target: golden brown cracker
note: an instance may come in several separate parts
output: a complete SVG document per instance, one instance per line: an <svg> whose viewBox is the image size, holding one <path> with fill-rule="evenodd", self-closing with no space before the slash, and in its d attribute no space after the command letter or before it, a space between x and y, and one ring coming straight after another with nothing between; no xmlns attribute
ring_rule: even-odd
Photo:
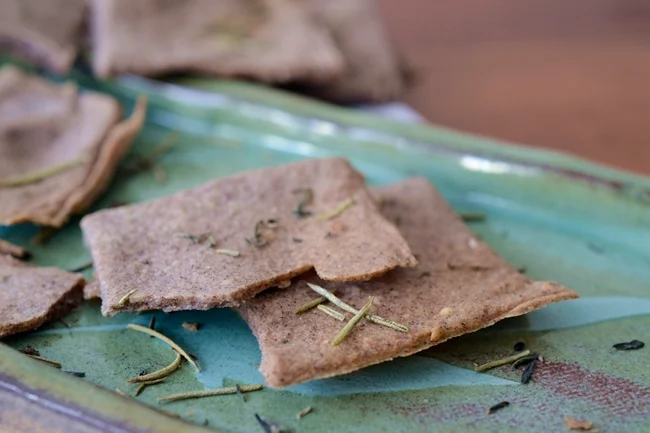
<svg viewBox="0 0 650 433"><path fill-rule="evenodd" d="M91 5L91 17L94 43L93 66L96 76L105 77L128 72L148 76L182 72L190 72L213 76L245 77L267 82L284 82L301 77L318 82L331 78L342 70L343 62L328 33L313 21L302 5L291 0L219 0L186 0L181 2L164 0L92 0Z"/></svg>
<svg viewBox="0 0 650 433"><path fill-rule="evenodd" d="M314 276L296 281L290 288L261 294L239 309L258 339L262 352L261 370L269 387L283 387L311 380L344 374L374 364L415 353L454 337L486 327L505 318L524 314L554 302L578 297L575 292L551 282L533 282L512 268L476 237L428 182L423 179L411 179L397 185L378 189L387 219L400 220L399 227L420 263L417 268L397 269L377 279L363 283L335 284L323 281ZM319 296L305 285L308 280L336 292L341 299L359 309L372 296L376 297L370 313L407 325L411 329L406 334L364 320L356 327L346 341L334 348L329 344L343 324L314 309L297 316L294 309ZM352 314L346 313L346 319L350 320ZM451 268L448 263L458 263Z"/></svg>
<svg viewBox="0 0 650 433"><path fill-rule="evenodd" d="M83 298L84 279L82 275L70 273L57 268L38 268L7 256L0 256L0 337L6 336L35 329L48 322L64 316L80 303Z"/></svg>
<svg viewBox="0 0 650 433"><path fill-rule="evenodd" d="M36 65L50 69L61 74L69 72L75 59L81 43L83 25L86 8L85 0L0 0L0 51L8 51L29 61Z"/></svg>
<svg viewBox="0 0 650 433"><path fill-rule="evenodd" d="M345 66L343 72L330 81L317 85L305 85L300 89L315 96L339 103L382 102L395 100L403 94L406 84L403 62L395 48L384 25L377 5L374 0L326 0L305 0L317 20L331 33L337 47L343 56Z"/></svg>
<svg viewBox="0 0 650 433"><path fill-rule="evenodd" d="M261 291L314 268L322 279L344 281L369 279L399 266L414 266L416 261L396 227L383 217L365 186L363 176L354 170L345 159L332 158L307 160L283 166L247 172L224 178L154 201L101 211L87 216L81 222L85 240L91 251L96 275L101 284L102 312L107 315L126 310L161 309L167 311L190 309L208 309L216 306L237 305ZM298 204L305 201L306 188L311 191L312 201L302 209L311 213L300 218L295 214ZM134 290L126 302L122 302L125 295ZM322 218L329 212L330 220Z"/></svg>
<svg viewBox="0 0 650 433"><path fill-rule="evenodd" d="M88 92L78 95L73 85L55 85L10 66L0 69L0 108L3 114L0 124L0 197L0 224L10 225L25 222L31 222L41 225L60 227L67 221L71 214L83 210L105 188L112 177L116 166L142 125L145 108L144 103L139 103L132 117L118 124L121 108L117 101L109 96Z"/></svg>

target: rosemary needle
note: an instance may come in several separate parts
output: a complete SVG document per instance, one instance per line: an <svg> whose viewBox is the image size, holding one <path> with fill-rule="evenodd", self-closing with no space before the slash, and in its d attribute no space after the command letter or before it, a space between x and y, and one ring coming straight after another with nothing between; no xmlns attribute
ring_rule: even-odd
<svg viewBox="0 0 650 433"><path fill-rule="evenodd" d="M340 321L344 321L345 320L345 316L341 313L331 308L324 305L318 305L316 308L326 314Z"/></svg>
<svg viewBox="0 0 650 433"><path fill-rule="evenodd" d="M306 415L314 411L313 407L310 406L305 408L296 414L296 419L299 420Z"/></svg>
<svg viewBox="0 0 650 433"><path fill-rule="evenodd" d="M326 297L322 296L306 303L299 307L295 309L295 314L300 314L305 312L327 301L328 300ZM333 290L329 293L335 293L335 290Z"/></svg>
<svg viewBox="0 0 650 433"><path fill-rule="evenodd" d="M514 362L513 361L512 368L514 369L518 368L520 366L528 363L539 358L538 354L535 353L530 355L520 358Z"/></svg>
<svg viewBox="0 0 650 433"><path fill-rule="evenodd" d="M28 356L39 361L49 364L59 369L63 367L60 363L40 356L27 354L27 356Z"/></svg>
<svg viewBox="0 0 650 433"><path fill-rule="evenodd" d="M119 307L123 307L128 303L130 298L138 289L133 289L127 293L120 299L116 305Z"/></svg>
<svg viewBox="0 0 650 433"><path fill-rule="evenodd" d="M507 364L511 363L519 359L530 355L530 350L526 350L511 356L489 362L481 365L475 368L475 371L481 372L486 370Z"/></svg>
<svg viewBox="0 0 650 433"><path fill-rule="evenodd" d="M307 283L308 287L342 309L353 314L357 314L358 310L341 300L332 293L317 285L311 283ZM398 323L375 315L367 315L366 319L377 324L385 326L405 333L409 332L409 328L404 325Z"/></svg>
<svg viewBox="0 0 650 433"><path fill-rule="evenodd" d="M321 221L330 220L340 215L355 203L353 199L348 198L337 206L336 208L330 211L322 213L315 218Z"/></svg>
<svg viewBox="0 0 650 433"><path fill-rule="evenodd" d="M145 382L140 383L140 385L136 388L135 395L136 396L138 396L147 386L154 385L165 382L165 378L161 378L159 379L153 380Z"/></svg>
<svg viewBox="0 0 650 433"><path fill-rule="evenodd" d="M374 296L370 296L368 301L361 310L358 311L355 315L340 331L331 343L332 346L336 346L343 342L347 338L354 328L363 317L367 315L368 312L372 306L374 300Z"/></svg>
<svg viewBox="0 0 650 433"><path fill-rule="evenodd" d="M127 380L127 383L137 383L148 382L166 377L173 372L180 366L182 359L181 355L176 351L176 356L175 360L168 366L156 371L146 375L138 376L132 378Z"/></svg>
<svg viewBox="0 0 650 433"><path fill-rule="evenodd" d="M198 244L199 242L199 237L195 235L188 233L178 233L174 234L174 237L179 238L186 239L190 240L192 244Z"/></svg>
<svg viewBox="0 0 650 433"><path fill-rule="evenodd" d="M463 212L459 214L459 215L463 221L468 222L481 222L486 220L486 214L482 213L465 213Z"/></svg>
<svg viewBox="0 0 650 433"><path fill-rule="evenodd" d="M194 391L167 395L158 398L158 402L169 402L187 399L199 398L211 396L215 396L232 394L236 394L238 390L238 387L234 386L228 387L208 390ZM240 392L250 392L263 389L263 385L258 384L254 385L239 385Z"/></svg>
<svg viewBox="0 0 650 433"><path fill-rule="evenodd" d="M78 158L73 160L30 172L14 177L0 179L0 187L15 187L29 184L37 182L53 176L85 163L87 159L83 158Z"/></svg>
<svg viewBox="0 0 650 433"><path fill-rule="evenodd" d="M217 249L214 251L218 254L229 255L229 256L238 257L240 254L240 252L235 250L227 249Z"/></svg>
<svg viewBox="0 0 650 433"><path fill-rule="evenodd" d="M176 343L167 337L160 333L156 331L140 325L134 324L128 324L127 328L137 331L142 332L155 337L168 344L173 348L191 364L195 368L197 372L200 372L200 369L198 365L191 356Z"/></svg>

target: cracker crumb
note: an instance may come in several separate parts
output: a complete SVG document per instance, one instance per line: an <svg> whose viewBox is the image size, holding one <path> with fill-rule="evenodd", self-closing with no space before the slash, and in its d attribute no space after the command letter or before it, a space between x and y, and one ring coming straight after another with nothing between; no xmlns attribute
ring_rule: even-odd
<svg viewBox="0 0 650 433"><path fill-rule="evenodd" d="M195 322L183 322L182 325L183 328L189 331L194 332L198 331L200 326L200 324Z"/></svg>
<svg viewBox="0 0 650 433"><path fill-rule="evenodd" d="M445 330L443 327L439 326L435 326L431 331L431 338L430 336L431 341L437 341L443 339L444 339L445 334Z"/></svg>
<svg viewBox="0 0 650 433"><path fill-rule="evenodd" d="M439 313L440 316L447 317L451 315L453 311L453 309L449 307L445 307L441 309Z"/></svg>
<svg viewBox="0 0 650 433"><path fill-rule="evenodd" d="M577 420L577 419L565 416L564 419L568 430L572 430L591 431L593 426L591 422L585 420L583 421Z"/></svg>
<svg viewBox="0 0 650 433"><path fill-rule="evenodd" d="M285 280L278 283L277 286L278 288L283 289L288 288L291 284L291 280L289 279L290 280Z"/></svg>
<svg viewBox="0 0 650 433"><path fill-rule="evenodd" d="M332 235L338 234L343 232L347 229L346 228L345 224L338 220L331 220L333 221L329 221L328 225L329 231Z"/></svg>

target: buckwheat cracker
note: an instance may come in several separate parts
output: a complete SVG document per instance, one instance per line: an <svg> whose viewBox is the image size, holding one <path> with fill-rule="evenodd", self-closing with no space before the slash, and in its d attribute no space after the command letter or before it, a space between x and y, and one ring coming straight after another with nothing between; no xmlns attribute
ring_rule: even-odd
<svg viewBox="0 0 650 433"><path fill-rule="evenodd" d="M117 101L110 96L89 92L79 94L73 84L56 85L10 66L0 69L0 180L0 224L10 225L25 222L57 227L62 226L72 214L82 211L108 186L118 163L125 154L144 122L145 100L139 102L131 118L119 123L121 108Z"/></svg>
<svg viewBox="0 0 650 433"><path fill-rule="evenodd" d="M96 76L105 77L128 72L149 76L157 76L170 73L189 72L210 75L251 78L267 82L283 82L299 78L319 82L337 75L343 68L342 59L328 33L306 12L301 4L291 0L185 0L181 2L173 0L92 0L90 4L94 44L93 67Z"/></svg>
<svg viewBox="0 0 650 433"><path fill-rule="evenodd" d="M67 73L71 68L77 54L82 37L82 31L86 5L84 0L0 0L0 51L7 50L39 66L47 68L61 74Z"/></svg>
<svg viewBox="0 0 650 433"><path fill-rule="evenodd" d="M321 84L303 85L300 89L315 96L339 103L382 102L395 100L403 94L406 86L406 76L403 62L395 48L381 19L379 8L374 0L305 0L316 19L331 33L336 46L344 57L344 70L337 77Z"/></svg>
<svg viewBox="0 0 650 433"><path fill-rule="evenodd" d="M84 279L82 275L70 273L57 268L39 268L17 260L9 256L0 256L0 338L10 335L35 329L48 322L64 316L80 303L83 298Z"/></svg>
<svg viewBox="0 0 650 433"><path fill-rule="evenodd" d="M363 176L354 170L345 159L332 158L307 160L278 167L247 172L214 181L155 201L105 210L86 216L81 222L85 240L92 254L96 278L101 282L102 314L111 315L119 311L208 309L213 307L236 305L262 291L314 268L323 279L344 281L369 279L399 266L414 266L416 261L396 227L383 217L365 186ZM304 202L308 188L313 200L303 206L304 217L295 215L299 203ZM120 302L126 294L134 290L126 302ZM329 212L330 220L322 218Z"/></svg>
<svg viewBox="0 0 650 433"><path fill-rule="evenodd" d="M387 218L400 220L400 229L420 262L417 268L397 269L377 279L363 283L335 284L323 281L314 276L296 281L287 289L260 294L239 309L258 339L262 353L261 371L270 387L283 387L311 380L345 374L364 367L415 353L454 337L486 327L504 318L521 315L554 302L578 297L577 293L551 282L533 282L513 269L484 243L478 240L431 185L425 179L411 179L397 185L378 189ZM293 310L318 296L305 285L309 281L336 291L337 296L358 309L366 303L369 296L374 296L374 305L368 312L410 327L409 332L403 333L366 321L359 324L344 343L333 348L329 343L342 327L341 323L314 309L299 315ZM352 314L346 313L347 321Z"/></svg>

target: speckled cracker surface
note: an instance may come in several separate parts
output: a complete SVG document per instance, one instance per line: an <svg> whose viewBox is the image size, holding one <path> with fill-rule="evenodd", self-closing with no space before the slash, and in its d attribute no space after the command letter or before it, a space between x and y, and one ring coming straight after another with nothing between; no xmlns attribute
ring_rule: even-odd
<svg viewBox="0 0 650 433"><path fill-rule="evenodd" d="M383 102L395 100L403 93L406 87L404 68L402 61L391 41L380 15L378 6L374 0L306 0L308 5L319 22L330 31L337 47L343 55L345 67L343 72L334 79L320 85L306 86L299 88L318 97L345 104L365 102Z"/></svg>
<svg viewBox="0 0 650 433"><path fill-rule="evenodd" d="M101 211L87 216L81 222L85 240L92 254L96 278L100 281L103 314L110 315L123 310L161 309L167 311L238 305L261 291L314 268L322 279L339 281L366 280L400 266L412 266L417 263L407 244L393 224L384 218L366 187L362 176L342 158L307 160L278 167L247 172L221 179L154 201ZM306 189L311 189L313 201L302 210L312 213L299 219L294 213L298 204L305 201ZM351 201L352 205L328 220L321 216ZM260 240L267 243L262 246L255 246L255 226L260 227ZM221 248L237 252L238 256L224 254ZM257 223L272 220L270 224Z"/></svg>
<svg viewBox="0 0 650 433"><path fill-rule="evenodd" d="M68 313L82 301L84 280L82 275L70 273L57 268L38 268L7 256L0 256L0 338L13 334L36 329L47 322L61 317Z"/></svg>
<svg viewBox="0 0 650 433"><path fill-rule="evenodd" d="M214 76L245 77L267 82L286 82L293 79L302 79L318 82L332 78L343 70L343 61L328 32L312 19L300 3L290 0L189 0L179 1L157 0L92 0L90 4L93 39L93 70L98 77L106 77L128 72L148 76L184 72Z"/></svg>
<svg viewBox="0 0 650 433"><path fill-rule="evenodd" d="M10 66L0 69L0 110L3 114L0 119L0 215L0 224L10 225L25 222L31 222L41 225L59 227L66 223L70 216L85 209L108 186L118 164L125 154L144 121L145 101L140 101L131 118L119 123L121 108L116 100L108 96L90 92L78 94L75 85L56 85Z"/></svg>
<svg viewBox="0 0 650 433"><path fill-rule="evenodd" d="M420 263L416 268L395 270L375 280L363 283L334 284L322 281L314 276L294 283L290 288L261 294L239 309L258 339L262 352L261 370L269 387L283 387L315 379L340 375L400 356L410 355L451 338L486 327L504 318L521 315L554 302L578 297L575 292L551 282L533 282L513 269L485 244L478 240L431 185L425 179L411 179L397 185L377 190L383 200L383 212L390 219L400 219L399 227ZM319 296L306 286L307 280L331 290L336 288L339 298L359 309L374 295L375 300L370 313L409 326L410 332L403 333L363 320L353 331L347 340L333 348L329 343L344 324L314 309L300 315L295 314L294 309Z"/></svg>
<svg viewBox="0 0 650 433"><path fill-rule="evenodd" d="M0 0L0 51L7 51L18 55L39 66L48 68L63 75L69 71L76 57L82 37L82 30L86 7L85 0Z"/></svg>

